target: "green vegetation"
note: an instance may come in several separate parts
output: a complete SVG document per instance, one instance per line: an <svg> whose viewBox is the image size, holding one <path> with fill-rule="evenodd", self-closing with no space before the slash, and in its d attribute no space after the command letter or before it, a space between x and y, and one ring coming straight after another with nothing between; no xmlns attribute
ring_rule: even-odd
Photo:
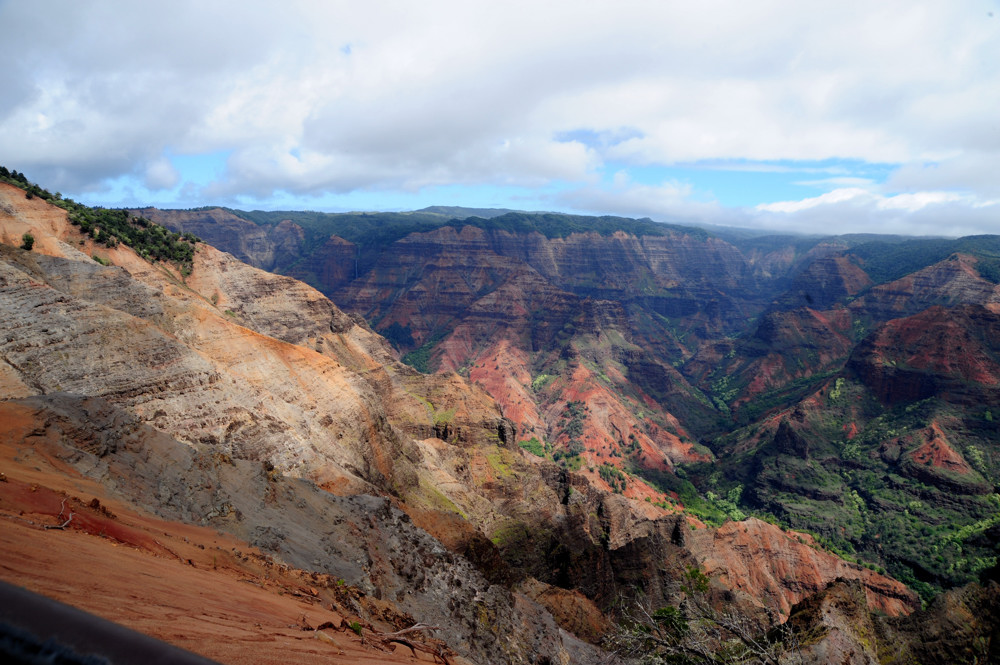
<svg viewBox="0 0 1000 665"><path fill-rule="evenodd" d="M410 326L401 326L398 322L394 322L389 326L378 331L395 349L406 348L411 348L415 345Z"/></svg>
<svg viewBox="0 0 1000 665"><path fill-rule="evenodd" d="M402 361L416 369L422 373L427 374L433 371L430 365L431 356L435 347L444 337L444 333L439 333L432 336L422 345L417 349L403 356Z"/></svg>
<svg viewBox="0 0 1000 665"><path fill-rule="evenodd" d="M598 468L598 472L601 478L611 486L613 492L618 493L623 493L628 484L628 476L616 467L605 463Z"/></svg>
<svg viewBox="0 0 1000 665"><path fill-rule="evenodd" d="M435 424L448 424L452 422L456 412L456 407L434 412L433 420Z"/></svg>
<svg viewBox="0 0 1000 665"><path fill-rule="evenodd" d="M954 253L964 253L979 257L977 269L982 277L994 283L1000 283L1000 236L968 236L956 239L909 239L899 242L889 242L882 240L860 244L850 249L850 253L863 259L865 272L878 284L891 281L946 259Z"/></svg>
<svg viewBox="0 0 1000 665"><path fill-rule="evenodd" d="M718 526L724 523L730 516L712 500L700 494L693 483L687 478L688 474L683 467L678 467L675 473L661 471L638 466L634 466L631 470L635 476L640 477L662 493L676 496L678 501L685 510L709 525Z"/></svg>
<svg viewBox="0 0 1000 665"><path fill-rule="evenodd" d="M34 245L35 239L33 235L29 233L24 233L22 236L22 243L20 248L27 251L31 251Z"/></svg>
<svg viewBox="0 0 1000 665"><path fill-rule="evenodd" d="M142 217L132 215L127 209L116 209L92 208L61 197L59 193L53 194L35 184L29 182L23 174L0 166L0 180L24 189L28 198L38 197L67 211L69 221L95 241L111 248L121 243L130 247L146 260L172 262L185 275L189 274L192 266L195 244L200 241L195 235L174 233Z"/></svg>
<svg viewBox="0 0 1000 665"><path fill-rule="evenodd" d="M508 450L497 447L486 453L485 457L492 470L496 473L498 478L508 478L513 476L514 472L511 466L512 460Z"/></svg>
<svg viewBox="0 0 1000 665"><path fill-rule="evenodd" d="M424 232L447 226L457 227L472 226L488 231L504 231L518 233L538 232L548 238L563 238L575 233L593 232L605 236L621 231L640 236L647 235L662 236L671 233L682 233L703 241L712 235L703 229L659 223L646 218L638 219L610 216L599 217L551 213L509 212L494 216L462 216L462 209L443 209L455 214L446 214L430 208L421 211L396 213L374 212L328 213L309 211L245 211L226 209L231 213L260 225L273 226L287 219L317 235L327 237L334 234L360 246L387 245L413 232Z"/></svg>
<svg viewBox="0 0 1000 665"><path fill-rule="evenodd" d="M740 521L746 519L747 515L741 510L739 506L743 490L743 485L738 485L729 490L724 497L716 495L713 491L706 492L705 497L719 509L723 511L728 519L735 521Z"/></svg>
<svg viewBox="0 0 1000 665"><path fill-rule="evenodd" d="M113 248L120 242L131 247L142 257L152 261L167 261L175 264L185 273L190 271L193 259L195 243L199 241L194 235L175 233L142 217L135 216L123 209L114 210L81 206L75 206L70 210L69 221L83 232L88 234L97 242Z"/></svg>
<svg viewBox="0 0 1000 665"><path fill-rule="evenodd" d="M544 390L549 385L550 385L555 378L553 375L542 373L537 376L532 380L531 387L534 393L538 393Z"/></svg>
<svg viewBox="0 0 1000 665"><path fill-rule="evenodd" d="M538 457L545 458L547 457L547 446L540 441L537 437L533 437L527 440L522 440L518 442L519 447Z"/></svg>
<svg viewBox="0 0 1000 665"><path fill-rule="evenodd" d="M580 456L584 451L584 445L580 438L583 433L583 418L587 408L582 401L569 401L564 408L559 424L561 430L559 437L567 436L567 451L556 451L553 455L553 460L572 470L579 470L583 464Z"/></svg>
<svg viewBox="0 0 1000 665"><path fill-rule="evenodd" d="M759 434L758 426L747 426L714 442L717 450L744 449L739 455L721 456L717 464L693 465L687 469L697 486L712 489L705 493L706 502L735 519L732 509L768 516L788 528L812 533L820 545L844 558L893 575L918 592L925 602L944 589L970 582L996 561L997 550L988 535L1000 525L1000 497L991 493L997 461L991 453L1000 446L1000 431L978 414L969 414L934 397L885 409L857 382L838 376L820 410L802 410L793 419L792 435ZM975 471L960 473L944 466L917 463L913 452L928 442L931 423ZM758 444L745 448L755 435L760 436ZM848 439L848 423L857 429Z"/></svg>
<svg viewBox="0 0 1000 665"><path fill-rule="evenodd" d="M637 236L662 236L671 233L683 233L699 240L705 240L711 235L703 229L658 223L647 218L637 219L609 216L596 217L551 213L535 213L513 212L487 219L471 217L461 221L465 224L491 231L505 231L515 233L539 233L547 238L564 238L575 233L585 233L592 232L608 237L619 230Z"/></svg>

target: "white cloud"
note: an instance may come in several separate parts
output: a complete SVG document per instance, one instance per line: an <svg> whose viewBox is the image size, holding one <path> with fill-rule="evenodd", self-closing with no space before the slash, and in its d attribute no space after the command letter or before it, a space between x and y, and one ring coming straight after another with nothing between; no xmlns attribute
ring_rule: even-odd
<svg viewBox="0 0 1000 665"><path fill-rule="evenodd" d="M870 189L875 186L875 182L870 178L866 178L846 176L833 177L795 182L794 184L804 186L819 188L827 188L831 187L840 188L849 188Z"/></svg>
<svg viewBox="0 0 1000 665"><path fill-rule="evenodd" d="M611 186L595 183L582 187L566 190L551 199L554 205L589 214L606 214L637 217L649 217L655 220L671 223L694 224L737 225L747 220L746 213L736 209L726 209L714 202L696 200L691 185L674 181L668 181L653 185L632 182L625 172L615 173Z"/></svg>
<svg viewBox="0 0 1000 665"><path fill-rule="evenodd" d="M813 184L834 189L813 203L789 202L786 212L763 208L754 214L788 214L837 208L910 214L987 202L999 195L1000 24L989 1L909 0L790 3L717 0L696 3L620 1L526 3L309 1L141 2L51 0L43 10L29 3L0 3L0 40L9 56L0 76L0 158L39 181L64 191L96 189L123 175L135 174L153 189L178 185L164 155L231 154L224 175L206 188L182 187L206 196L267 198L277 191L307 194L364 190L408 190L454 184L541 186L569 182L564 204L625 214L671 210L698 215L725 214L680 184L599 189L594 183L601 169L714 160L768 161L845 159L902 165L884 189L911 199L840 198L849 188L873 189L847 172ZM923 203L923 192L959 192L959 198Z"/></svg>
<svg viewBox="0 0 1000 665"><path fill-rule="evenodd" d="M827 205L831 205L849 202L856 202L874 200L877 196L863 189L857 188L841 188L819 196L795 201L785 201L758 205L757 210L767 212L792 213Z"/></svg>
<svg viewBox="0 0 1000 665"><path fill-rule="evenodd" d="M147 189L156 190L172 189L180 183L180 174L169 160L165 158L160 158L150 163L147 167L145 172L144 183Z"/></svg>
<svg viewBox="0 0 1000 665"><path fill-rule="evenodd" d="M990 233L999 231L997 221L1000 217L1000 201L978 199L968 194L944 191L930 191L899 194L886 196L867 189L855 188L842 188L818 196L795 201L786 201L756 206L750 225L786 231L809 231L827 234L854 233L886 233L890 234L956 236Z"/></svg>
<svg viewBox="0 0 1000 665"><path fill-rule="evenodd" d="M981 151L965 151L936 162L915 162L902 165L887 181L886 187L895 190L909 190L916 191L928 189L943 188L976 192L985 197L1000 197L1000 177L996 177L1000 170L1000 151L989 153Z"/></svg>
<svg viewBox="0 0 1000 665"><path fill-rule="evenodd" d="M944 191L932 191L909 193L886 196L861 188L840 188L819 196L795 201L786 201L757 205L756 210L766 212L792 213L814 208L847 203L869 207L879 210L893 210L913 212L935 205L960 203L975 208L991 206L996 202L982 202L969 195Z"/></svg>

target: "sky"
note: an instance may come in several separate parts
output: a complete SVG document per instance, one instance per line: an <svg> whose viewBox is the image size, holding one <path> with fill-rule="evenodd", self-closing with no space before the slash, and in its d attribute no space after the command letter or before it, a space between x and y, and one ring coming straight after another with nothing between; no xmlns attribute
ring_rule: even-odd
<svg viewBox="0 0 1000 665"><path fill-rule="evenodd" d="M877 232L922 235L1000 234L1000 0L816 0L480 1L196 0L0 0L0 162L48 189L90 205L183 208L218 204L242 209L407 210L446 205L647 217L663 222L725 225L813 233Z"/></svg>

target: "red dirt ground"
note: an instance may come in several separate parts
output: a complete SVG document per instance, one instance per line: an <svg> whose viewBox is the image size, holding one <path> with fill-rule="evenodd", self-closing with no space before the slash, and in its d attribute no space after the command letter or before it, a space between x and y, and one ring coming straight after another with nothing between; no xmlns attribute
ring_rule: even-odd
<svg viewBox="0 0 1000 665"><path fill-rule="evenodd" d="M432 656L398 646L392 654L367 647L351 629L311 630L324 623L360 620L338 602L338 596L351 592L326 576L316 576L275 563L243 542L210 529L159 520L108 497L103 487L74 473L42 448L19 445L8 435L22 423L10 422L17 414L3 412L0 436L0 579L71 605L204 656L227 664L348 663L432 663ZM43 527L63 524L71 511L74 518L64 530ZM397 628L372 621L376 630L391 631ZM463 658L449 657L450 663L466 663Z"/></svg>

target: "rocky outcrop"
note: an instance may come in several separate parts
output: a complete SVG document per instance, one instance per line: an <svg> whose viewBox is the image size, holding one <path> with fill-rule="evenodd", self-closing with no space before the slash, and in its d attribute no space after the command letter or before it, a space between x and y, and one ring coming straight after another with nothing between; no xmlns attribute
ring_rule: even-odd
<svg viewBox="0 0 1000 665"><path fill-rule="evenodd" d="M857 581L838 579L828 587L793 608L789 624L797 635L798 653L805 663L836 663L844 665L877 665L879 641L876 624L865 602L865 588Z"/></svg>
<svg viewBox="0 0 1000 665"><path fill-rule="evenodd" d="M791 606L824 588L838 577L862 582L869 606L892 615L907 614L920 605L916 595L899 582L860 565L847 562L823 550L806 534L786 532L774 525L753 518L711 529L692 525L683 515L665 515L650 507L647 515L637 514L636 506L620 496L596 492L578 476L549 473L544 487L532 490L540 497L549 491L562 499L557 505L542 503L531 512L508 512L507 519L496 526L491 536L510 565L552 586L577 589L606 611L639 590L653 607L678 603L684 571L692 565L709 575L722 588L738 593L734 602L750 610L761 606L787 618Z"/></svg>
<svg viewBox="0 0 1000 665"><path fill-rule="evenodd" d="M983 586L974 583L942 594L925 609L900 618L886 619L866 608L864 588L858 581L838 580L824 590L793 608L789 623L795 637L798 654L804 663L843 663L853 665L940 663L994 663L1000 656L997 646L1000 635L1000 614L997 610L1000 588L994 581Z"/></svg>
<svg viewBox="0 0 1000 665"><path fill-rule="evenodd" d="M231 254L241 261L264 270L273 271L295 261L304 249L305 237L303 229L294 223L286 221L272 227L260 226L221 208L162 211L155 208L139 208L133 212L179 233L193 233L209 244Z"/></svg>
<svg viewBox="0 0 1000 665"><path fill-rule="evenodd" d="M708 575L717 577L727 587L747 593L765 606L786 616L794 604L820 591L837 578L858 580L863 587L867 605L892 615L907 614L920 606L916 594L897 581L856 564L849 563L820 550L810 536L782 530L777 526L751 518L740 522L729 522L718 529L693 531L687 538L688 546Z"/></svg>
<svg viewBox="0 0 1000 665"><path fill-rule="evenodd" d="M994 580L981 585L974 583L942 594L934 600L924 612L916 613L910 617L891 621L883 631L879 652L882 661L910 665L921 663L973 662L992 663L1000 661L1000 587Z"/></svg>
<svg viewBox="0 0 1000 665"><path fill-rule="evenodd" d="M822 256L810 262L803 271L795 277L787 292L777 299L776 304L782 308L804 307L817 310L827 309L841 303L844 299L855 296L872 285L872 280L848 253L826 256Z"/></svg>
<svg viewBox="0 0 1000 665"><path fill-rule="evenodd" d="M931 306L956 306L966 304L984 305L1000 302L1000 287L983 279L975 268L977 258L962 254L956 254L947 259L889 283L876 286L849 305L859 315L869 317L878 322L916 314Z"/></svg>
<svg viewBox="0 0 1000 665"><path fill-rule="evenodd" d="M1000 391L1000 315L982 306L968 305L963 307L946 308L935 306L913 316L889 321L864 340L852 354L847 366L886 404L920 400L934 395L955 403L970 405L998 403Z"/></svg>

